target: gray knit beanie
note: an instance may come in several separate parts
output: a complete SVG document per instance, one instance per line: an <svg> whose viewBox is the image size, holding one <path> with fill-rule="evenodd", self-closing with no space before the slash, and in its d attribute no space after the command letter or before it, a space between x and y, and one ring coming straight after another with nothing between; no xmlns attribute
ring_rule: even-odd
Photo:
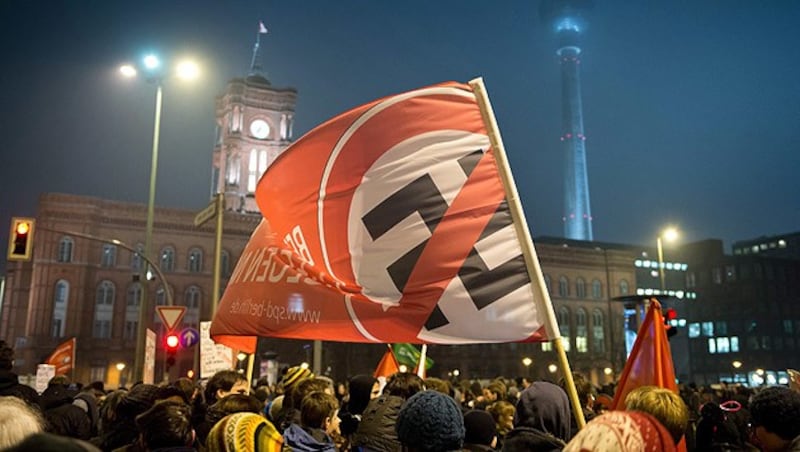
<svg viewBox="0 0 800 452"><path fill-rule="evenodd" d="M465 433L463 417L455 401L447 395L434 391L427 390L416 394L407 400L399 412L395 428L399 439L402 444L417 451L430 452L443 452L460 450L463 444Z"/></svg>

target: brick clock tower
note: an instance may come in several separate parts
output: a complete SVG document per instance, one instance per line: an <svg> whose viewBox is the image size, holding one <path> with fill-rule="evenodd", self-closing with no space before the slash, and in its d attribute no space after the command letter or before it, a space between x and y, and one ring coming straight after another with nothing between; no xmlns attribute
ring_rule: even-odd
<svg viewBox="0 0 800 452"><path fill-rule="evenodd" d="M224 193L226 210L255 215L258 211L254 196L257 182L266 169L292 141L294 116L297 91L293 88L276 88L257 70L247 77L234 79L229 82L223 94L216 98L216 139L213 153L212 196L216 193Z"/></svg>

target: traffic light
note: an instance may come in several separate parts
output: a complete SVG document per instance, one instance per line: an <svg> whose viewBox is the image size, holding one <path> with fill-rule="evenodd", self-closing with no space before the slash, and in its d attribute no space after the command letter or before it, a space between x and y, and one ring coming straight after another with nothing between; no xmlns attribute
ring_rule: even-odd
<svg viewBox="0 0 800 452"><path fill-rule="evenodd" d="M167 358L166 362L168 367L170 367L174 365L176 361L176 354L179 348L180 342L178 335L170 333L166 336L165 341L165 349Z"/></svg>
<svg viewBox="0 0 800 452"><path fill-rule="evenodd" d="M7 257L9 261L26 261L31 260L33 243L33 236L35 224L35 220L32 218L12 217L11 226Z"/></svg>
<svg viewBox="0 0 800 452"><path fill-rule="evenodd" d="M676 310L672 308L668 308L664 313L664 318L665 330L668 338L672 337L678 333L677 322L677 314Z"/></svg>

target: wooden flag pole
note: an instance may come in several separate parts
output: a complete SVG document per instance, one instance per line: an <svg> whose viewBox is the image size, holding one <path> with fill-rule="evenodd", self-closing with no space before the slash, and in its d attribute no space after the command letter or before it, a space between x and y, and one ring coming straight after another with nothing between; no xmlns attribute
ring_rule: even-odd
<svg viewBox="0 0 800 452"><path fill-rule="evenodd" d="M546 314L544 325L548 336L553 342L558 355L568 394L579 429L585 425L585 421L570 367L561 339L559 328L534 247L528 226L511 171L496 121L483 80L479 77L468 82L475 92L477 102L486 127L497 165L500 177L503 183L514 226L522 246L522 250L529 276L532 282L537 282L531 285L539 291L536 298L542 301L539 305L540 311Z"/></svg>

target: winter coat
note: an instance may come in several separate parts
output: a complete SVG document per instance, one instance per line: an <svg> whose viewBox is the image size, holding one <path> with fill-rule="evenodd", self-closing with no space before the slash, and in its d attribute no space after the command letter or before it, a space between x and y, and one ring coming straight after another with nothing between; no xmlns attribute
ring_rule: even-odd
<svg viewBox="0 0 800 452"><path fill-rule="evenodd" d="M336 452L336 448L331 438L323 431L319 429L309 429L307 430L296 424L291 424L284 432L283 436L284 440L284 450L289 450L293 452Z"/></svg>
<svg viewBox="0 0 800 452"><path fill-rule="evenodd" d="M56 434L84 440L89 440L92 436L92 429L90 417L86 412L77 406L73 405L73 399L76 393L64 386L55 384L48 387L42 394L40 398L40 404L48 425L47 431Z"/></svg>
<svg viewBox="0 0 800 452"><path fill-rule="evenodd" d="M563 441L550 434L531 427L517 427L510 432L506 437L502 450L504 452L560 452L566 445Z"/></svg>
<svg viewBox="0 0 800 452"><path fill-rule="evenodd" d="M401 445L395 430L395 425L400 409L405 401L402 397L385 394L370 401L362 414L362 418L357 430L352 439L352 447L370 450L376 452L401 452Z"/></svg>
<svg viewBox="0 0 800 452"><path fill-rule="evenodd" d="M7 370L0 370L0 396L12 396L17 397L23 400L29 405L38 407L39 403L39 394L32 388L26 385L20 384L18 378L17 374Z"/></svg>

